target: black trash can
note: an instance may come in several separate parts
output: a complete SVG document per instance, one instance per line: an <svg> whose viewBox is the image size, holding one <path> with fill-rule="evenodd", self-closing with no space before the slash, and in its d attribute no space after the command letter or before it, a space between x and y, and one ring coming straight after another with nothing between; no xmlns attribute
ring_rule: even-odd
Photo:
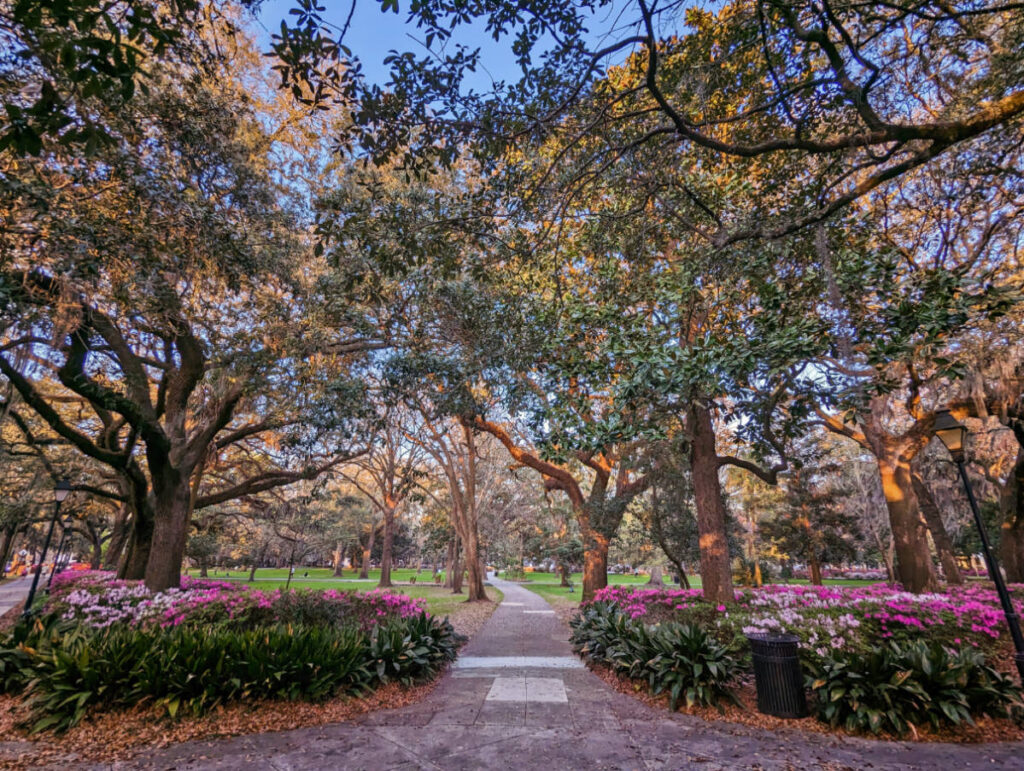
<svg viewBox="0 0 1024 771"><path fill-rule="evenodd" d="M752 649L758 709L761 713L784 718L802 718L808 715L807 703L798 651L799 637L786 634L753 634L746 636Z"/></svg>

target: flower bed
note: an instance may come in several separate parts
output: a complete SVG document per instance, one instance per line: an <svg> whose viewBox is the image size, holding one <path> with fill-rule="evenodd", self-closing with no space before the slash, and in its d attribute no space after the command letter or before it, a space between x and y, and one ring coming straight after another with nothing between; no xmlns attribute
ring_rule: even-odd
<svg viewBox="0 0 1024 771"><path fill-rule="evenodd" d="M66 730L93 710L149 704L171 718L186 712L198 715L232 701L275 698L321 701L338 694L358 694L388 682L410 684L431 678L454 657L463 640L446 620L433 619L423 608L423 601L383 592L358 593L329 590L258 591L227 582L184 579L182 588L154 594L137 582L116 581L111 574L89 571L55 576L51 595L36 618L20 622L0 644L0 685L5 693L21 696L26 728Z"/></svg>
<svg viewBox="0 0 1024 771"><path fill-rule="evenodd" d="M937 731L971 722L976 716L1019 717L1023 707L1015 679L1009 675L1012 649L996 592L980 587L954 587L947 593L914 595L883 583L864 587L771 586L736 592L734 603L714 605L703 600L699 590L645 589L620 586L606 587L573 618L573 645L587 659L635 679L646 680L652 694L665 691L667 666L673 689L669 704L720 706L721 699L740 685L740 672L750 663L746 634L785 633L797 635L817 718L854 732L889 732L900 736L927 722ZM685 638L693 642L684 657L665 644L667 638ZM1023 586L1013 587L1018 611L1024 613Z"/></svg>
<svg viewBox="0 0 1024 771"><path fill-rule="evenodd" d="M361 594L351 591L300 589L262 591L231 582L183 578L181 588L153 594L142 583L114 580L112 573L90 571L83 573L62 573L54 578L50 597L42 612L100 629L122 624L142 628L156 626L167 628L182 625L211 625L239 629L278 623L342 626L355 626L365 631L385 620L410 618L424 613L424 601L382 591Z"/></svg>
<svg viewBox="0 0 1024 771"><path fill-rule="evenodd" d="M599 592L594 601L613 604L632 619L643 619L647 624L669 620L702 625L724 642L740 640L749 633L782 632L798 635L805 648L821 657L831 649L872 650L883 640L914 640L926 634L929 639L955 647L971 645L992 654L1008 650L1009 638L996 591L978 586L952 587L945 593L915 595L881 582L864 587L777 585L735 591L735 603L714 606L702 599L701 590L641 589L623 586L609 586ZM1011 587L1019 613L1024 614L1024 585Z"/></svg>

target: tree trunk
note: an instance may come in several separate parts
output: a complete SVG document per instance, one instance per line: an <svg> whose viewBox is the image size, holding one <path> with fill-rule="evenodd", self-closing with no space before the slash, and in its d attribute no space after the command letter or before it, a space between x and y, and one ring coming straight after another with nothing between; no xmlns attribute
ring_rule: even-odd
<svg viewBox="0 0 1024 771"><path fill-rule="evenodd" d="M345 543L342 541L338 541L333 556L334 563L333 574L334 577L343 577L343 565L345 554Z"/></svg>
<svg viewBox="0 0 1024 771"><path fill-rule="evenodd" d="M570 571L568 563L564 560L559 560L560 584L561 587L570 587Z"/></svg>
<svg viewBox="0 0 1024 771"><path fill-rule="evenodd" d="M376 525L374 521L371 526L367 544L363 551L361 561L359 579L369 579L369 570L372 550L375 543Z"/></svg>
<svg viewBox="0 0 1024 771"><path fill-rule="evenodd" d="M4 528L2 541L0 541L0 575L5 575L7 562L13 546L14 540L18 526Z"/></svg>
<svg viewBox="0 0 1024 771"><path fill-rule="evenodd" d="M349 558L350 564L355 574L362 563L362 548L358 539L357 539L349 545Z"/></svg>
<svg viewBox="0 0 1024 771"><path fill-rule="evenodd" d="M131 527L129 519L130 510L127 504L122 504L113 524L106 554L103 560L103 567L110 570L116 570L121 560L129 535Z"/></svg>
<svg viewBox="0 0 1024 771"><path fill-rule="evenodd" d="M445 566L446 571L443 584L444 588L452 588L454 584L454 565L456 557L456 552L457 540L453 538L448 542Z"/></svg>
<svg viewBox="0 0 1024 771"><path fill-rule="evenodd" d="M946 581L951 584L959 585L963 583L958 564L953 551L953 546L943 523L939 509L928 487L920 473L912 467L911 474L912 487L920 509L932 538Z"/></svg>
<svg viewBox="0 0 1024 771"><path fill-rule="evenodd" d="M92 570L98 570L101 568L102 558L102 543L99 538L93 538L91 541L90 568Z"/></svg>
<svg viewBox="0 0 1024 771"><path fill-rule="evenodd" d="M892 541L891 538L884 544L880 535L876 532L874 535L875 541L883 560L885 566L887 577L887 582L893 584L897 582L894 566Z"/></svg>
<svg viewBox="0 0 1024 771"><path fill-rule="evenodd" d="M662 567L657 565L652 567L650 577L647 583L650 585L660 587L664 586L664 582L662 576Z"/></svg>
<svg viewBox="0 0 1024 771"><path fill-rule="evenodd" d="M487 597L484 587L484 579L481 561L479 557L479 544L475 518L475 517L463 524L465 532L463 537L464 555L468 576L468 594L467 601L486 601Z"/></svg>
<svg viewBox="0 0 1024 771"><path fill-rule="evenodd" d="M1002 517L999 557L1009 583L1024 583L1024 444L1018 450L1016 462L1000 495L1000 506Z"/></svg>
<svg viewBox="0 0 1024 771"><path fill-rule="evenodd" d="M152 591L156 592L178 587L192 510L191 486L187 475L182 477L170 469L166 475L173 478L158 485L154 482L154 492L163 493L155 495L154 510L154 524L150 552L145 571L145 584Z"/></svg>
<svg viewBox="0 0 1024 771"><path fill-rule="evenodd" d="M674 567L677 581L682 588L689 589L691 588L687 573L682 562L674 559L670 556L666 555Z"/></svg>
<svg viewBox="0 0 1024 771"><path fill-rule="evenodd" d="M937 583L930 556L927 538L927 526L920 512L912 484L909 460L892 453L880 454L877 459L883 490L888 508L895 549L896 571L899 580L907 591L918 593L935 591Z"/></svg>
<svg viewBox="0 0 1024 771"><path fill-rule="evenodd" d="M726 529L726 512L719 477L719 466L715 444L715 437L710 411L695 403L688 411L688 424L691 434L690 458L699 541L700 567L704 599L713 603L733 602L734 598Z"/></svg>
<svg viewBox="0 0 1024 771"><path fill-rule="evenodd" d="M812 553L809 558L810 576L811 585L821 586L823 582L822 572L820 563L816 556Z"/></svg>
<svg viewBox="0 0 1024 771"><path fill-rule="evenodd" d="M127 550L118 572L118 578L129 580L142 580L145 576L151 553L155 528L155 504L148 491L148 483L140 473L129 476L124 488L128 497L131 517L130 526L130 534Z"/></svg>
<svg viewBox="0 0 1024 771"><path fill-rule="evenodd" d="M596 593L607 586L607 567L608 561L609 539L590 528L583 529L584 560L581 599L584 603L593 600Z"/></svg>
<svg viewBox="0 0 1024 771"><path fill-rule="evenodd" d="M208 558L204 555L199 559L200 567L200 578L208 578Z"/></svg>
<svg viewBox="0 0 1024 771"><path fill-rule="evenodd" d="M383 510L383 536L381 566L381 572L378 587L383 588L389 588L393 586L391 578L392 558L396 513L396 508L389 506Z"/></svg>
<svg viewBox="0 0 1024 771"><path fill-rule="evenodd" d="M452 594L461 594L463 583L463 568L460 557L460 545L457 540L451 569L452 579Z"/></svg>

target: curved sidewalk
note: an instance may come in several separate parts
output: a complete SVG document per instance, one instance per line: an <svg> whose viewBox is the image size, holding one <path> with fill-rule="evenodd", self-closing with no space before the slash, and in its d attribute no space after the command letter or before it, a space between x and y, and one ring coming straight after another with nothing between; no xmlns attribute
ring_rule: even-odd
<svg viewBox="0 0 1024 771"><path fill-rule="evenodd" d="M426 700L409 707L367 715L357 722L180 745L116 764L115 768L203 769L423 769L454 771L461 769L576 769L594 771L601 769L831 769L1024 769L1024 743L977 745L887 743L789 731L768 732L730 723L709 723L694 717L655 710L609 688L572 656L567 629L541 597L511 582L492 580L505 596L502 604L463 651L460 659Z"/></svg>

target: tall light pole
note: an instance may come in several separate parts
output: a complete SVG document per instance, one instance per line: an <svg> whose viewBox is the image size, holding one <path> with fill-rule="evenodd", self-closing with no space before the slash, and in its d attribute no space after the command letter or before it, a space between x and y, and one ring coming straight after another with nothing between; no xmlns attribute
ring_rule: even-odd
<svg viewBox="0 0 1024 771"><path fill-rule="evenodd" d="M1024 636L1021 631L1019 619L992 550L974 493L965 466L965 441L968 429L946 410L937 411L933 432L947 448L958 468L979 534L987 569L995 584L1015 648L1015 661L1022 683L1024 683Z"/></svg>
<svg viewBox="0 0 1024 771"><path fill-rule="evenodd" d="M34 572L33 580L24 607L23 615L28 617L36 593L43 563L51 541L55 525L58 519L62 502L66 499L71 490L70 482L66 479L61 479L56 484L54 490L54 498L55 502L54 513L49 525L40 560Z"/></svg>
<svg viewBox="0 0 1024 771"><path fill-rule="evenodd" d="M62 527L62 533L47 583L47 591L49 591L59 563L63 555L63 550L71 524L71 517L69 516L61 523Z"/></svg>

